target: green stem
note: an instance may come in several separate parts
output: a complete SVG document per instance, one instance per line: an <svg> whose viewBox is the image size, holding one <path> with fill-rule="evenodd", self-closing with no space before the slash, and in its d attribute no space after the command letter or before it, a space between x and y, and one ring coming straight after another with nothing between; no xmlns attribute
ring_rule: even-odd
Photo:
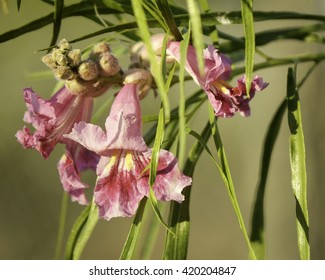
<svg viewBox="0 0 325 280"><path fill-rule="evenodd" d="M226 180L226 185L229 197L235 211L239 225L241 229L247 245L249 252L249 257L252 259L256 259L256 256L251 244L241 212L238 201L236 196L235 189L232 178L224 147L221 138L219 130L217 125L217 121L214 115L213 109L209 106L210 123L214 141L221 163L222 171L225 176Z"/></svg>
<svg viewBox="0 0 325 280"><path fill-rule="evenodd" d="M60 214L59 221L59 225L57 237L56 246L55 250L54 259L56 260L60 259L62 249L64 233L66 221L67 211L68 200L68 196L66 192L63 192L61 203Z"/></svg>

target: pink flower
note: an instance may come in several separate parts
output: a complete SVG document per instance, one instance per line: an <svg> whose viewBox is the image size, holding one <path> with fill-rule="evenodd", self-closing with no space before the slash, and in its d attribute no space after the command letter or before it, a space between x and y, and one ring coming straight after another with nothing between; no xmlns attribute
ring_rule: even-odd
<svg viewBox="0 0 325 280"><path fill-rule="evenodd" d="M203 56L205 65L203 77L201 76L199 71L195 49L193 46L189 46L187 52L187 58L185 68L189 74L193 77L193 79L207 94L209 100L214 110L216 116L221 117L232 117L237 110L244 116L250 116L250 111L249 102L254 96L256 91L262 91L268 84L264 82L261 77L255 76L251 84L250 95L248 96L246 92L245 77L241 77L237 82L238 83L237 87L233 87L226 82L230 78L231 70L231 60L219 52L212 46L208 46L204 51ZM180 42L169 42L167 49L167 54L180 62Z"/></svg>
<svg viewBox="0 0 325 280"><path fill-rule="evenodd" d="M57 143L64 143L68 140L62 137L62 135L70 132L74 124L82 120L89 121L92 110L93 99L84 95L74 95L65 87L63 87L47 101L39 97L32 89L28 88L24 89L24 97L27 109L24 116L24 121L31 124L36 129L33 135L30 130L31 129L25 127L16 133L17 138L24 148L34 148L40 152L44 158L48 158Z"/></svg>
<svg viewBox="0 0 325 280"><path fill-rule="evenodd" d="M57 165L58 170L61 182L65 191L70 195L72 201L77 201L79 204L84 205L88 204L88 201L85 195L84 190L89 186L82 182L80 176L80 172L88 169L95 170L99 159L98 155L86 149L82 146L74 141L69 141L72 142L66 145L66 152L61 158Z"/></svg>
<svg viewBox="0 0 325 280"><path fill-rule="evenodd" d="M149 194L148 175L148 171L143 172L149 163L152 151L147 146L141 134L142 124L139 99L138 94L138 84L134 83L128 83L121 89L114 102L105 124L107 134L98 126L81 122L75 125L71 133L66 136L101 156L97 168L97 180L94 192L94 199L99 208L99 213L100 217L109 220L114 217L125 217L132 216L135 212L141 199ZM173 200L180 202L185 198L181 193L183 188L191 184L192 179L182 174L178 167L176 158L169 151L161 150L158 163L158 170L156 179L153 189L157 199L166 201Z"/></svg>
<svg viewBox="0 0 325 280"><path fill-rule="evenodd" d="M54 95L48 100L44 100L29 88L24 89L24 94L27 110L24 116L24 121L31 124L36 129L33 135L29 128L25 127L16 133L17 138L24 148L34 148L40 152L44 158L48 158L57 143L62 143L66 144L66 152L58 163L58 169L61 182L64 188L71 196L73 201L77 201L81 204L87 203L84 193L84 189L88 186L80 181L80 172L89 168L95 170L99 159L97 155L87 150L82 146L71 140L63 137L63 134L69 133L76 122L82 121L90 121L93 104L93 98L85 95L78 95L72 94L65 86Z"/></svg>

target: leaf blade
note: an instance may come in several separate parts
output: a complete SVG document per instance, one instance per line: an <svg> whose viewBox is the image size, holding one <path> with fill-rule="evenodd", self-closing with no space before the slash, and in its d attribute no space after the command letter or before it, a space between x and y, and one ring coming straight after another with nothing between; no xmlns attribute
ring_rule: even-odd
<svg viewBox="0 0 325 280"><path fill-rule="evenodd" d="M296 83L296 69L289 68L287 78L287 94L288 116L288 123L291 135L290 136L290 160L292 179L292 187L296 203L296 218L297 230L298 248L301 260L306 260L310 259L309 232L309 219L308 214L307 191L307 179L306 164L305 151L304 136L302 124L302 119L300 107L299 95Z"/></svg>
<svg viewBox="0 0 325 280"><path fill-rule="evenodd" d="M253 1L251 0L241 0L241 9L243 21L245 38L245 63L246 85L246 91L248 96L250 96L250 90L252 79L252 75L254 67L255 42L254 20L253 15Z"/></svg>

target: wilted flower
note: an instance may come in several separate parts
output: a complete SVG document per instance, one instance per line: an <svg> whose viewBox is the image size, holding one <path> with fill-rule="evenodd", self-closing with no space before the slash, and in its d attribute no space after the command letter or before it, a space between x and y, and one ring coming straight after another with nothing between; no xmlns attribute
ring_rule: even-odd
<svg viewBox="0 0 325 280"><path fill-rule="evenodd" d="M150 161L152 151L147 146L141 134L142 124L139 99L138 93L139 83L126 83L118 94L111 108L110 114L106 120L105 126L107 131L107 134L98 126L81 122L75 125L71 133L66 136L101 156L97 168L97 179L96 186L94 190L94 199L99 208L99 216L108 220L114 217L121 217L130 216L134 214L141 199L149 195L148 172L144 170L148 165ZM180 202L185 198L181 193L182 189L192 183L190 178L182 174L178 167L176 158L169 151L161 150L159 156L157 176L153 188L155 195L157 199L166 201L173 200Z"/></svg>

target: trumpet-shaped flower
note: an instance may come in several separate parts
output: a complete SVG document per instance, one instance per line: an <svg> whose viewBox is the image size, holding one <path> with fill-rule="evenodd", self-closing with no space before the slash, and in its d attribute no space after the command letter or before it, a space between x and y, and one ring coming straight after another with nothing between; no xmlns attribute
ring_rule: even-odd
<svg viewBox="0 0 325 280"><path fill-rule="evenodd" d="M242 116L250 116L250 111L249 102L254 96L256 91L262 91L268 84L264 82L262 78L256 75L252 81L249 96L246 92L245 76L241 77L237 82L237 87L233 87L226 82L230 78L231 70L231 60L217 51L213 46L210 46L204 50L203 56L204 62L204 74L200 76L195 48L190 45L187 51L187 56L185 68L192 77L195 82L206 92L209 100L214 110L216 116L221 117L232 117L238 110ZM167 54L179 62L180 60L180 42L173 41L168 44L167 50Z"/></svg>
<svg viewBox="0 0 325 280"><path fill-rule="evenodd" d="M29 128L25 127L16 133L17 138L24 148L34 148L40 152L44 158L48 158L57 143L63 143L67 142L67 139L62 137L62 135L70 132L74 124L82 120L88 121L92 110L93 102L92 98L85 96L73 95L65 86L48 100L45 100L39 97L32 89L28 88L24 89L24 97L27 109L24 116L24 121L31 124L36 129L33 135Z"/></svg>
<svg viewBox="0 0 325 280"><path fill-rule="evenodd" d="M57 143L64 143L66 146L66 152L58 163L58 169L61 182L65 190L71 195L72 199L77 201L81 204L87 203L84 193L84 189L88 186L80 181L80 172L89 168L95 170L98 160L98 156L71 140L63 137L63 134L69 133L75 123L82 120L86 121L90 120L93 104L93 98L85 95L78 95L72 94L65 86L54 95L48 100L44 100L29 88L24 89L24 96L27 108L24 117L24 121L31 124L35 128L35 132L31 133L30 129L26 127L16 133L17 138L24 148L34 148L39 151L44 158L48 158Z"/></svg>
<svg viewBox="0 0 325 280"><path fill-rule="evenodd" d="M66 136L101 156L97 168L97 180L94 192L94 199L99 208L99 213L100 217L108 220L114 217L125 217L132 216L135 212L141 199L149 195L148 172L144 170L150 162L152 150L147 147L141 134L142 124L138 91L139 85L136 83L127 83L117 95L105 124L107 134L98 126L81 122L75 125L71 133ZM157 176L153 188L155 195L157 199L166 201L173 200L180 202L185 198L181 193L183 188L191 184L191 178L182 174L178 167L176 158L169 151L161 150L159 155Z"/></svg>

